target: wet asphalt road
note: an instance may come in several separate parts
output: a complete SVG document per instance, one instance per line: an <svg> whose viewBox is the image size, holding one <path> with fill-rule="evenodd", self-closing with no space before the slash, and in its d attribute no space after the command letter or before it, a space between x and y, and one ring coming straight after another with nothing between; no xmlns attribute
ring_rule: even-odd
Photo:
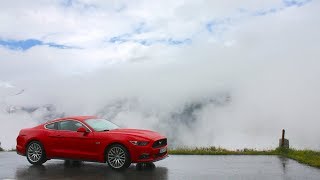
<svg viewBox="0 0 320 180"><path fill-rule="evenodd" d="M47 162L42 166L33 166L28 163L25 157L20 156L13 152L0 152L0 179L28 179L32 180L41 179L92 179L96 180L101 179L151 179L155 180L160 179L196 179L216 179L220 180L227 179L241 179L245 180L256 179L262 180L266 179L275 180L292 180L297 179L302 180L307 179L314 180L320 180L320 169L313 168L305 165L300 164L292 160L275 156L196 156L172 155L166 159L155 163L156 167L153 169L147 169L137 170L135 165L131 165L126 171L122 172L112 171L106 164L96 163L66 164L63 160L51 160Z"/></svg>

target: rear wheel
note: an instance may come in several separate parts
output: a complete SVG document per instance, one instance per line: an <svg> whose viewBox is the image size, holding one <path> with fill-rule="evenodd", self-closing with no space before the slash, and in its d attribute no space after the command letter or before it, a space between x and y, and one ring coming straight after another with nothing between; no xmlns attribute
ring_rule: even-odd
<svg viewBox="0 0 320 180"><path fill-rule="evenodd" d="M31 164L36 165L41 165L46 162L47 159L46 158L45 151L42 144L40 142L36 141L33 141L28 144L27 149L26 155L27 159Z"/></svg>
<svg viewBox="0 0 320 180"><path fill-rule="evenodd" d="M117 170L121 170L125 169L129 167L131 163L128 151L125 147L119 144L113 144L115 145L110 146L107 151L106 154L106 160L109 166L113 169Z"/></svg>

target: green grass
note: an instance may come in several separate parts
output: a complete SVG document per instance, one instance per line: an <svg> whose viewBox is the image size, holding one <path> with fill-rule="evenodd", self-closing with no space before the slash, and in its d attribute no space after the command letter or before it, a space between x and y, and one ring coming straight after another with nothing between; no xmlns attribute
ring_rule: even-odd
<svg viewBox="0 0 320 180"><path fill-rule="evenodd" d="M169 150L169 154L176 155L276 155L289 158L297 161L301 163L309 165L315 167L320 168L320 152L308 150L301 150L289 149L279 148L272 150L266 150L246 149L248 148L237 150L229 150L219 147L203 147L199 148L178 148Z"/></svg>
<svg viewBox="0 0 320 180"><path fill-rule="evenodd" d="M304 150L286 149L279 148L275 150L278 152L278 155L292 159L304 164L306 164L315 167L320 168L320 152L316 151L308 150Z"/></svg>
<svg viewBox="0 0 320 180"><path fill-rule="evenodd" d="M275 150L264 150L260 151L253 149L246 149L248 148L232 151L234 150L228 150L224 148L218 147L202 147L198 148L178 148L169 150L169 154L180 155L277 155L277 151Z"/></svg>
<svg viewBox="0 0 320 180"><path fill-rule="evenodd" d="M12 148L13 149L6 150L1 147L0 148L0 152L9 152L16 151L16 149Z"/></svg>

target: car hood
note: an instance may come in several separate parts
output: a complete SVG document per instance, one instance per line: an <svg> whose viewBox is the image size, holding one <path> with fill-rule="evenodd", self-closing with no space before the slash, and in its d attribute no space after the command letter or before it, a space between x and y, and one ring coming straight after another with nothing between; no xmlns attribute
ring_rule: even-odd
<svg viewBox="0 0 320 180"><path fill-rule="evenodd" d="M122 128L120 129L115 129L108 132L111 133L116 133L128 135L140 137L149 139L153 140L157 140L160 139L165 138L164 136L156 132L148 130L136 129L126 129Z"/></svg>

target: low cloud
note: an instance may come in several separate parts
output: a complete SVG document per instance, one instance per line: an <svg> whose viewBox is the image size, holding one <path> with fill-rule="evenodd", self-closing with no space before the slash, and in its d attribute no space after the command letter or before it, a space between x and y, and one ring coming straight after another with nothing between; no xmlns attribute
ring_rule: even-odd
<svg viewBox="0 0 320 180"><path fill-rule="evenodd" d="M168 136L171 146L221 146L229 148L276 148L281 129L286 128L291 145L298 148L308 148L319 149L318 140L320 136L318 130L320 114L318 110L320 106L320 85L317 80L320 75L319 53L318 49L320 40L319 34L320 24L317 16L319 3L309 3L302 7L291 6L286 10L266 16L253 17L227 30L218 38L205 30L192 38L192 43L179 46L168 46L161 44L146 46L129 42L111 45L107 44L81 49L57 49L44 46L31 48L24 52L17 52L0 47L0 54L4 60L0 61L1 93L1 105L0 118L8 127L1 133L0 140L5 148L13 148L19 130L56 117L72 115L97 115L108 119L124 127L145 128L158 131Z"/></svg>

